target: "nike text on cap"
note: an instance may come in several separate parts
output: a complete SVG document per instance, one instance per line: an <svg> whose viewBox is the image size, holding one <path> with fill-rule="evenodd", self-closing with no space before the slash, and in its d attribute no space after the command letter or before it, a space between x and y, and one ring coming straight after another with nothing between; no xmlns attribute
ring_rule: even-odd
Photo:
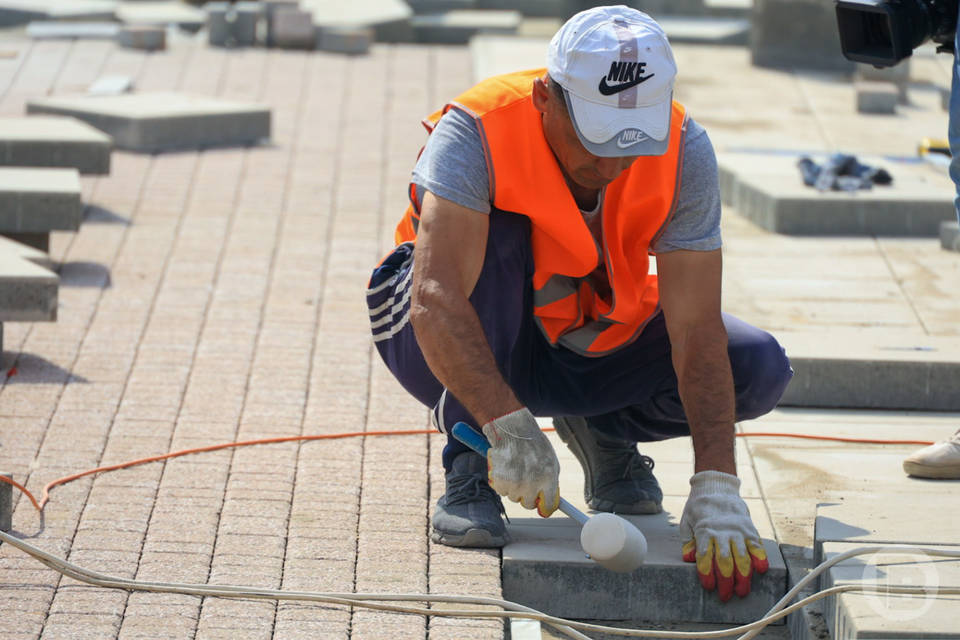
<svg viewBox="0 0 960 640"><path fill-rule="evenodd" d="M672 106L672 91L677 69L667 37L658 24L645 13L620 5L597 7L578 13L565 23L550 42L547 64L549 76L563 87L569 114L581 143L593 155L608 157L664 154L667 150Z"/></svg>

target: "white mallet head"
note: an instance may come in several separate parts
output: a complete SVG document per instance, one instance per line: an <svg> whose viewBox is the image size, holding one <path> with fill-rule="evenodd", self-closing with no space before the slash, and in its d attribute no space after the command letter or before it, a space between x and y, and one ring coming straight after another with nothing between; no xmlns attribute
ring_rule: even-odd
<svg viewBox="0 0 960 640"><path fill-rule="evenodd" d="M646 539L636 526L623 518L610 513L599 513L590 517L581 530L581 545L584 552L600 565L614 572L632 572L643 564L647 550Z"/></svg>

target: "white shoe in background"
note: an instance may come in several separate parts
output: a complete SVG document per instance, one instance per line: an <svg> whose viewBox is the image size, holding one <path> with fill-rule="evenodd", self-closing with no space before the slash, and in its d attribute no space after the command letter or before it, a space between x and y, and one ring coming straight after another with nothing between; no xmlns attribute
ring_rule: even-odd
<svg viewBox="0 0 960 640"><path fill-rule="evenodd" d="M903 465L904 471L909 475L924 478L949 479L960 479L960 429L949 440L928 446L915 452L904 460Z"/></svg>

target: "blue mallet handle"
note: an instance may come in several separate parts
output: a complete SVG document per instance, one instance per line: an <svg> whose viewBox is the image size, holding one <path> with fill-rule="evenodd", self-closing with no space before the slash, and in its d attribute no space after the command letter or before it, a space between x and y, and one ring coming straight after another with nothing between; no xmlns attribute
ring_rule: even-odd
<svg viewBox="0 0 960 640"><path fill-rule="evenodd" d="M464 422L457 422L452 429L452 435L459 441L485 457L490 447L490 445L486 438ZM559 510L580 523L581 525L585 524L589 518L581 511L561 497L559 501Z"/></svg>

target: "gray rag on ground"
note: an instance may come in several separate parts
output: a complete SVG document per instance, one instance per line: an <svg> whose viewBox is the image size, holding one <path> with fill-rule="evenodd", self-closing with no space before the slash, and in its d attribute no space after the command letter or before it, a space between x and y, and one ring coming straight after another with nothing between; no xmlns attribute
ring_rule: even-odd
<svg viewBox="0 0 960 640"><path fill-rule="evenodd" d="M814 187L819 191L855 191L863 189L871 189L874 184L881 185L890 185L893 179L890 173L882 168L861 164L854 155L837 153L829 157L826 162L820 165L807 156L801 157L797 164L800 170L805 185Z"/></svg>

